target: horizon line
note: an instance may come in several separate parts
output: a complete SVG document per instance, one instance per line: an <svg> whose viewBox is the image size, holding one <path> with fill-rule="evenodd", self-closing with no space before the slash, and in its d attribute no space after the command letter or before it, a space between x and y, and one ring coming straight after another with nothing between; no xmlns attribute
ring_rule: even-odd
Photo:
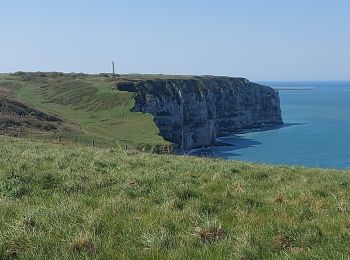
<svg viewBox="0 0 350 260"><path fill-rule="evenodd" d="M350 78L348 79L251 79L247 77L241 76L224 75L214 74L179 74L157 73L147 73L133 72L129 72L127 73L115 73L118 75L152 75L175 76L205 76L226 77L239 78L243 78L247 79L252 82L350 82ZM19 71L0 72L0 74L11 74L19 72L30 73L61 73L68 74L72 73L77 74L95 75L104 74L108 74L113 75L113 73L111 72L84 72L80 71L80 72L73 71L69 72L65 71L54 71L56 70L50 71L27 71L17 70Z"/></svg>

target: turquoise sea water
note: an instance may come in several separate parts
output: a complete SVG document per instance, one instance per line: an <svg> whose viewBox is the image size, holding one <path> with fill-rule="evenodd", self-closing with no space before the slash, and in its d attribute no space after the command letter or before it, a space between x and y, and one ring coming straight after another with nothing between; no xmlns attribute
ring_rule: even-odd
<svg viewBox="0 0 350 260"><path fill-rule="evenodd" d="M300 165L312 167L348 169L350 166L350 82L260 82L263 84L279 89L281 101L282 114L285 126L277 129L272 129L265 131L244 133L229 137L223 139L236 145L233 147L217 147L209 148L204 152L208 155L229 159L274 164Z"/></svg>

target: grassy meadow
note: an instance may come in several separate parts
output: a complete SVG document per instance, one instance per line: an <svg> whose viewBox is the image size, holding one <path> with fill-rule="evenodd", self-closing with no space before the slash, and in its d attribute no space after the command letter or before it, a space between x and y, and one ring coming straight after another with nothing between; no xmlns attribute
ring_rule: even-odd
<svg viewBox="0 0 350 260"><path fill-rule="evenodd" d="M59 134L61 139L70 142L88 144L94 139L97 146L104 147L111 147L116 145L134 147L146 145L157 146L168 146L168 143L163 140L159 135L159 131L156 126L151 115L148 114L129 112L133 105L133 93L119 91L113 86L113 82L108 82L106 76L79 74L45 73L37 72L39 73L28 73L0 74L0 95L4 95L47 113L56 115L80 130L75 132L69 131L56 133L51 137L56 140Z"/></svg>
<svg viewBox="0 0 350 260"><path fill-rule="evenodd" d="M0 136L0 259L348 259L350 255L350 176L348 171L309 169L298 167L277 167L213 159L164 155L155 155L133 151L123 151L118 148L92 148L84 146L55 144Z"/></svg>

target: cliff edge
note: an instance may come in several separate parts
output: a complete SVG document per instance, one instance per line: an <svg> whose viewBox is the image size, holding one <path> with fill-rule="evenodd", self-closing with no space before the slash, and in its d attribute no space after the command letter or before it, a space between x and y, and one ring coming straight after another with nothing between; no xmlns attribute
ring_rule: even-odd
<svg viewBox="0 0 350 260"><path fill-rule="evenodd" d="M206 76L201 77L175 78L161 78L137 80L133 81L127 80L121 80L115 84L119 90L135 92L135 105L131 111L137 112L150 113L154 116L156 124L160 131L160 135L166 140L174 144L175 149L181 151L214 145L217 137L228 135L238 130L258 127L264 125L282 124L279 95L278 91L269 87L250 82L246 79L241 78Z"/></svg>

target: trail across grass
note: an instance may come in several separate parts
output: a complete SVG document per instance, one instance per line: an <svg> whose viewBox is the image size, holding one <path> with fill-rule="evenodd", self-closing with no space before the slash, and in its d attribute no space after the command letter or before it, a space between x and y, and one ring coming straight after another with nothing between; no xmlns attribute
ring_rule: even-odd
<svg viewBox="0 0 350 260"><path fill-rule="evenodd" d="M102 149L40 143L0 136L0 259L12 258L27 259L83 259L87 258L108 259L278 259L345 259L350 257L350 213L350 176L348 171L319 170L296 167L276 167L211 159L147 154L121 151L116 148Z"/></svg>

